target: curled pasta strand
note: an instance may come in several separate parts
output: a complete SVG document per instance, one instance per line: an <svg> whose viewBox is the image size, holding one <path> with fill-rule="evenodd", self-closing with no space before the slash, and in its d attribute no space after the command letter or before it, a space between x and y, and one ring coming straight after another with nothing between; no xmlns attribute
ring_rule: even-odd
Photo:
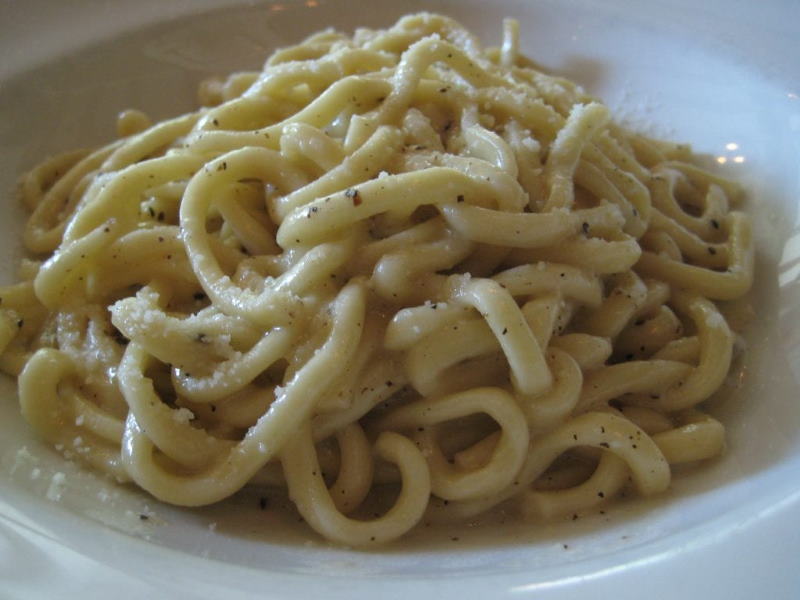
<svg viewBox="0 0 800 600"><path fill-rule="evenodd" d="M559 456L570 449L582 446L589 446L609 451L624 461L639 492L645 495L657 494L668 487L671 477L668 463L654 441L643 431L628 420L610 413L588 412L572 419L545 435L532 441L525 462L512 483L503 490L488 497L473 500L452 502L445 506L438 502L432 502L427 515L435 521L470 518L512 497L532 484L552 463Z"/></svg>
<svg viewBox="0 0 800 600"><path fill-rule="evenodd" d="M512 67L517 63L519 52L519 23L516 19L503 19L503 40L501 52L501 64L508 68Z"/></svg>
<svg viewBox="0 0 800 600"><path fill-rule="evenodd" d="M660 449L669 463L674 464L704 460L719 455L723 450L725 438L725 430L721 423L712 417L696 410L689 409L678 414L678 426L672 429L654 434L653 439Z"/></svg>
<svg viewBox="0 0 800 600"><path fill-rule="evenodd" d="M752 284L754 256L750 220L729 208L741 194L737 185L692 165L689 146L642 137L611 122L608 109L574 82L552 75L519 53L518 23L506 20L501 48L483 48L476 36L448 17L420 12L384 30L360 29L350 36L327 30L273 54L262 69L206 80L198 91L202 109L154 125L138 110L119 114L117 141L93 151L67 154L46 161L21 181L21 199L32 211L24 241L41 259L22 262L20 284L0 288L0 369L18 375L23 416L57 448L175 505L198 506L222 500L249 484L286 489L309 526L334 542L361 546L392 541L421 521L470 518L505 501L527 514L545 517L595 508L627 485L646 496L669 486L671 465L709 459L724 450L724 427L695 407L719 391L731 363L739 314L713 300L739 298ZM384 515L384 490L399 495Z"/></svg>
<svg viewBox="0 0 800 600"><path fill-rule="evenodd" d="M224 398L221 402L211 403L197 403L185 398L180 398L180 405L190 410L198 421L207 425L206 430L214 436L223 438L237 435L239 431L245 431L252 427L268 409L274 399L274 385L261 385L252 383ZM184 417L189 415L183 412Z"/></svg>
<svg viewBox="0 0 800 600"><path fill-rule="evenodd" d="M456 201L487 207L496 207L499 211L520 213L528 202L524 191L517 180L509 175L506 171L483 159L449 153L445 153L423 150L413 150L401 154L392 165L397 173L410 173L434 167L450 168L465 176L471 180L474 193L467 195L457 194L450 197ZM408 207L402 212L407 216L412 215ZM440 206L447 204L443 202L436 205ZM394 209L394 214L399 211Z"/></svg>
<svg viewBox="0 0 800 600"><path fill-rule="evenodd" d="M678 294L673 297L679 309L690 315L698 331L699 349L699 361L697 366L693 368L688 376L680 381L680 385L673 386L655 399L641 399L647 404L653 403L662 410L675 411L690 408L708 398L720 386L727 375L732 357L734 337L727 323L712 302L701 297Z"/></svg>
<svg viewBox="0 0 800 600"><path fill-rule="evenodd" d="M76 171L80 173L70 186L75 184L75 180L79 179L87 172L82 168L76 170L76 165L86 162L87 155L91 153L83 148L50 157L23 175L19 181L19 192L22 202L29 210L34 211L43 200L47 193L61 180L71 172Z"/></svg>
<svg viewBox="0 0 800 600"><path fill-rule="evenodd" d="M187 133L199 118L199 113L190 113L176 118L159 123L126 140L114 150L102 164L101 169L108 172L120 170L140 161L162 147L169 145L177 138Z"/></svg>
<svg viewBox="0 0 800 600"><path fill-rule="evenodd" d="M444 285L446 276L431 274L438 271L452 268L467 256L474 246L468 241L447 231L442 238L386 254L380 259L375 267L371 280L377 293L389 300L404 302L415 302L418 298L435 297L439 295L436 290Z"/></svg>
<svg viewBox="0 0 800 600"><path fill-rule="evenodd" d="M375 387L393 387L396 382L390 378L383 379L377 386L370 381L370 385L365 385L369 378L366 371L370 366L376 354L380 352L382 330L385 325L385 319L381 315L367 314L358 348L352 360L342 368L334 383L329 388L328 393L321 398L316 407L317 416L335 414L350 408L357 396L368 391L373 391ZM319 441L318 434L319 430L314 428L315 441ZM292 363L286 373L291 373Z"/></svg>
<svg viewBox="0 0 800 600"><path fill-rule="evenodd" d="M406 145L414 145L439 152L443 152L445 148L439 134L436 130L430 119L419 110L415 108L410 107L403 119L403 129L406 140ZM494 147L484 148L482 144L480 148L486 152L496 151ZM354 136L358 134L349 130L348 135L352 132Z"/></svg>
<svg viewBox="0 0 800 600"><path fill-rule="evenodd" d="M549 348L548 353L548 366L553 376L553 385L549 390L537 396L522 397L518 395L518 400L521 405L531 430L540 431L549 429L566 418L573 411L581 395L583 376L579 365L568 353L556 348Z"/></svg>
<svg viewBox="0 0 800 600"><path fill-rule="evenodd" d="M470 311L469 307L456 303L441 302L402 309L395 314L387 327L385 338L385 347L391 350L408 350L434 331L451 324L469 315Z"/></svg>
<svg viewBox="0 0 800 600"><path fill-rule="evenodd" d="M217 198L216 207L225 221L230 227L249 255L273 255L279 253L279 249L274 240L274 226L266 219L257 217L255 212L250 211L238 201L242 191L239 187L231 186Z"/></svg>
<svg viewBox="0 0 800 600"><path fill-rule="evenodd" d="M609 339L582 333L570 333L553 338L551 346L567 352L576 362L585 374L602 366L610 356L612 352L612 346Z"/></svg>
<svg viewBox="0 0 800 600"><path fill-rule="evenodd" d="M20 405L24 416L51 444L72 449L78 457L100 471L108 473L121 481L129 480L119 456L119 438L109 442L108 438L119 431L106 415L98 414L97 410L90 411L93 418L87 420L84 415L83 426L75 425L82 413L79 409L90 410L86 401L79 402L76 395L64 398L58 387L60 383L76 374L75 365L67 355L57 350L48 348L38 350L27 363L19 378ZM95 434L96 429L100 435Z"/></svg>
<svg viewBox="0 0 800 600"><path fill-rule="evenodd" d="M107 311L103 305L88 304L59 312L54 319L55 337L60 351L68 355L76 366L79 376L85 378L81 392L93 398L93 402L120 418L124 414L122 398L116 385L115 376L116 367L121 359L122 350L120 340L112 335Z"/></svg>
<svg viewBox="0 0 800 600"><path fill-rule="evenodd" d="M498 202L502 202L491 185L473 179L451 168L435 167L429 169L380 178L363 183L356 187L318 199L296 209L285 217L278 230L277 241L281 247L286 248L317 243L334 232L387 211L401 209L409 213L421 205L428 204L455 203L460 195L468 199L475 194L487 193Z"/></svg>
<svg viewBox="0 0 800 600"><path fill-rule="evenodd" d="M43 332L48 322L46 310L36 296L33 281L25 281L21 283L0 287L0 303L2 307L0 311L0 334L2 338L3 349L0 358L0 368L5 372L16 376L20 373L32 353L30 346L35 337Z"/></svg>
<svg viewBox="0 0 800 600"><path fill-rule="evenodd" d="M395 25L383 32L376 32L373 38L365 41L365 46L374 49L382 49L399 54L415 40L436 34L471 55L479 54L481 50L481 45L476 35L465 28L451 17L424 12L418 14L402 16Z"/></svg>
<svg viewBox="0 0 800 600"><path fill-rule="evenodd" d="M648 356L662 348L679 337L683 331L683 324L669 307L662 305L654 315L647 319L639 319L625 329L616 340L616 355L627 360L636 357L642 358Z"/></svg>
<svg viewBox="0 0 800 600"><path fill-rule="evenodd" d="M346 158L340 144L319 129L303 123L293 123L285 126L280 142L281 154L285 156L290 160L295 159L304 159L310 161L323 172L331 171Z"/></svg>
<svg viewBox="0 0 800 600"><path fill-rule="evenodd" d="M444 62L468 82L477 87L484 87L490 85L504 85L503 80L483 68L470 56L460 48L435 37L428 37L413 43L402 55L394 73L394 87L391 94L387 97L375 119L376 123L394 122L402 110L407 107L421 77L430 64L436 61Z"/></svg>
<svg viewBox="0 0 800 600"><path fill-rule="evenodd" d="M111 293L133 286L147 285L153 281L170 282L173 294L195 292L199 287L193 274L183 246L180 239L178 227L173 226L161 226L134 230L113 241L101 252L95 253L94 260L87 272L85 283L87 297L94 302L105 301Z"/></svg>
<svg viewBox="0 0 800 600"><path fill-rule="evenodd" d="M357 150L346 157L343 161L316 180L276 200L274 211L279 222L294 210L307 205L314 200L320 197L343 191L351 186L364 182L377 173L397 151L402 139L398 129L386 126L380 128Z"/></svg>
<svg viewBox="0 0 800 600"><path fill-rule="evenodd" d="M385 80L360 76L350 76L334 83L319 96L300 110L283 120L258 130L237 132L233 131L210 131L204 130L196 131L187 136L187 148L193 152L204 153L222 153L249 146L278 149L284 127L293 123L304 123L319 128L324 128L346 108L351 106L376 104L379 98L385 97L391 89L391 83Z"/></svg>
<svg viewBox="0 0 800 600"><path fill-rule="evenodd" d="M621 216L614 205L606 205L596 208L570 212L564 211L553 211L545 213L506 213L475 206L455 204L442 206L441 211L450 226L467 238L478 242L524 248L530 248L553 245L584 229L593 228L610 229L620 224Z"/></svg>
<svg viewBox="0 0 800 600"><path fill-rule="evenodd" d="M585 151L586 158L580 161L575 171L575 182L599 198L603 198L618 206L626 221L626 225L622 231L638 239L647 230L647 222L644 218L649 216L650 199L647 189L637 180L629 174L621 172L614 164L607 160L603 160L602 154L591 152L591 147L587 147ZM588 159L590 154L602 164L596 164Z"/></svg>
<svg viewBox="0 0 800 600"><path fill-rule="evenodd" d="M67 244L78 240L110 219L114 219L119 225L120 233L125 233L135 228L139 213L139 196L143 191L164 183L185 178L195 173L205 163L201 157L188 154L173 154L139 162L126 167L119 172L104 185L100 185L91 200L80 205L76 214L69 222L64 233L63 242Z"/></svg>
<svg viewBox="0 0 800 600"><path fill-rule="evenodd" d="M566 304L556 292L531 299L522 306L522 313L537 342L541 348L547 348L553 335L559 326L558 324L566 311Z"/></svg>
<svg viewBox="0 0 800 600"><path fill-rule="evenodd" d="M281 459L291 498L306 521L318 532L339 543L356 546L385 543L396 539L413 527L422 517L430 495L430 480L427 463L421 453L409 439L392 432L385 432L380 435L375 445L375 451L382 458L396 464L400 470L402 478L402 489L394 506L383 516L372 521L359 521L348 518L339 511L324 483L317 460L308 425L304 425L288 442Z"/></svg>
<svg viewBox="0 0 800 600"><path fill-rule="evenodd" d="M630 212L623 211L626 217L626 223L625 232L637 238L647 229L650 220L652 203L649 190L645 184L631 172L641 168L632 156L627 156L627 160L622 159L626 166L621 167L608 155L602 151L595 145L590 145L585 152L586 159L603 173L605 179L613 186L622 193L630 207ZM577 176L576 181L580 182L582 178ZM649 175L642 177L648 181Z"/></svg>
<svg viewBox="0 0 800 600"><path fill-rule="evenodd" d="M667 344L651 357L657 359L670 360L684 362L690 364L694 364L698 361L700 353L700 339L696 336L690 336L674 340Z"/></svg>
<svg viewBox="0 0 800 600"><path fill-rule="evenodd" d="M258 78L259 73L254 71L234 73L230 75L224 80L221 78L211 77L201 81L198 87L198 99L201 106L206 107L213 107L238 97Z"/></svg>
<svg viewBox="0 0 800 600"><path fill-rule="evenodd" d="M558 516L573 514L589 509L614 497L624 486L627 482L629 472L626 462L609 451L605 451L600 454L600 459L595 470L587 480L576 486L562 490L544 491L526 491L519 499L520 509L525 516L536 516L548 519Z"/></svg>
<svg viewBox="0 0 800 600"><path fill-rule="evenodd" d="M571 299L591 307L598 307L602 300L602 288L597 277L590 275L580 269L567 265L541 262L536 264L522 265L502 271L491 278L514 296L528 296L557 291L565 298Z"/></svg>
<svg viewBox="0 0 800 600"><path fill-rule="evenodd" d="M351 358L357 347L364 317L364 287L357 283L351 283L342 290L332 305L333 323L330 335L317 353L299 370L284 387L275 389L275 399L270 408L229 452L216 456L215 461L200 471L187 474L172 473L159 463L154 454L154 444L131 411L127 417L122 447L122 459L129 474L137 484L161 500L184 506L199 506L215 502L232 494L248 482L272 457L277 455L291 437L311 415L317 402L336 375L336 365ZM124 395L135 395L137 390L121 385Z"/></svg>
<svg viewBox="0 0 800 600"><path fill-rule="evenodd" d="M607 275L625 272L632 268L638 261L641 255L641 248L637 240L622 233L618 239L588 238L577 236L565 240L558 244L546 247L515 250L510 254L510 262L515 263L527 264L541 261L571 265L599 275Z"/></svg>
<svg viewBox="0 0 800 600"><path fill-rule="evenodd" d="M354 256L348 267L355 273L371 272L381 257L387 254L400 251L403 249L439 239L446 235L446 226L442 217L433 217L413 226L398 232L391 232L386 236L370 242L363 246L358 254Z"/></svg>
<svg viewBox="0 0 800 600"><path fill-rule="evenodd" d="M534 95L523 92L524 102L524 109L520 104L519 89L515 90L503 88L492 87L479 89L475 91L476 100L490 111L504 115L516 120L535 134L537 139L540 139L549 144L556 136L564 122L564 118L541 98Z"/></svg>
<svg viewBox="0 0 800 600"><path fill-rule="evenodd" d="M673 240L680 251L681 255L697 265L708 268L713 269L726 267L729 261L728 246L722 243L714 243L704 240L675 221L667 217L655 208L652 215L651 231L664 231Z"/></svg>
<svg viewBox="0 0 800 600"><path fill-rule="evenodd" d="M553 142L545 167L545 175L549 188L549 194L544 207L546 211L558 208L570 208L574 201L573 176L584 147L608 121L609 115L607 108L598 103L591 103L587 105L576 104Z"/></svg>
<svg viewBox="0 0 800 600"><path fill-rule="evenodd" d="M467 144L467 148L470 154L487 161L499 169L506 172L510 177L517 178L518 172L517 164L512 150L504 140L495 133L476 124L466 128L463 132L463 136Z"/></svg>
<svg viewBox="0 0 800 600"><path fill-rule="evenodd" d="M369 442L361 427L355 423L351 423L336 434L341 456L340 467L336 480L330 488L330 495L337 510L344 514L348 514L356 510L366 497L372 485L373 475L373 462Z"/></svg>
<svg viewBox="0 0 800 600"><path fill-rule="evenodd" d="M468 282L458 293L456 297L461 301L472 305L482 314L498 341L510 365L513 385L523 394L536 394L548 388L552 382L552 377L539 344L530 329L520 309L509 292L502 288L500 284L490 279L476 279Z"/></svg>
<svg viewBox="0 0 800 600"><path fill-rule="evenodd" d="M529 198L528 209L537 213L544 205L545 190L546 186L543 173L543 167L541 159L541 145L528 135L524 128L514 119L510 119L504 129L504 137L514 153L517 164L518 176L519 181Z"/></svg>
<svg viewBox="0 0 800 600"><path fill-rule="evenodd" d="M615 277L616 284L602 304L590 314L582 320L581 325L586 332L595 335L612 339L616 338L646 300L648 289L642 280L633 272L627 272Z"/></svg>
<svg viewBox="0 0 800 600"><path fill-rule="evenodd" d="M193 132L203 131L212 132L221 130L228 131L248 131L270 125L286 116L284 103L273 97L244 97L240 94L221 103L205 113L198 121L193 129Z"/></svg>
<svg viewBox="0 0 800 600"><path fill-rule="evenodd" d="M735 202L742 196L742 188L740 184L729 179L721 177L707 170L692 164L684 160L671 160L664 163L663 167L667 169L673 169L681 172L694 185L701 188L714 185L720 188L728 199Z"/></svg>
<svg viewBox="0 0 800 600"><path fill-rule="evenodd" d="M278 327L270 331L249 350L241 356L235 356L215 366L211 375L199 376L175 367L172 372L173 385L180 394L196 402L212 402L239 391L252 381L259 374L286 354L297 333L291 328Z"/></svg>
<svg viewBox="0 0 800 600"><path fill-rule="evenodd" d="M702 206L702 212L698 217L689 213L680 205L678 199L683 180L683 173L674 169L660 165L653 169L653 176L651 182L653 205L669 219L696 235L704 238L714 234L728 212L728 198L719 186L711 184L703 197Z"/></svg>
<svg viewBox="0 0 800 600"><path fill-rule="evenodd" d="M120 225L113 219L109 219L84 236L66 244L42 265L34 281L34 290L39 301L52 310L70 300L75 300L75 288L85 281L92 263L90 258L107 248L114 240L120 229Z"/></svg>
<svg viewBox="0 0 800 600"><path fill-rule="evenodd" d="M283 160L278 153L259 148L246 148L220 156L209 163L190 180L180 210L181 231L184 243L194 271L208 296L226 310L261 323L268 323L280 318L278 314L284 314L297 302L285 293L278 293L269 286L260 294L238 288L222 270L213 253L206 229L206 221L209 205L220 189L230 182L249 177L257 177L290 188L296 176L294 169Z"/></svg>
<svg viewBox="0 0 800 600"><path fill-rule="evenodd" d="M244 93L245 96L282 96L299 84L314 86L316 92L326 89L333 83L363 70L370 71L393 65L391 57L383 53L369 49L353 47L338 47L330 53L315 59L287 64L276 64L273 69L264 72L249 87Z"/></svg>
<svg viewBox="0 0 800 600"><path fill-rule="evenodd" d="M477 469L464 472L451 468L435 442L435 435L426 429L427 436L417 436L429 463L431 474L431 489L438 497L450 500L464 500L484 496L508 485L515 476L525 458L529 437L525 419L512 396L499 388L478 388L436 399L420 400L394 410L380 420L377 425L378 430L395 429L406 430L416 428L429 428L443 422L483 411L497 422L501 429L501 434L488 461Z"/></svg>
<svg viewBox="0 0 800 600"><path fill-rule="evenodd" d="M140 427L147 432L147 436L158 449L183 466L193 469L200 469L212 462L221 454L227 454L233 445L232 441L219 440L192 426L189 420L182 420L182 409L171 408L160 400L154 388L152 380L144 375L150 356L143 348L133 341L128 346L119 367L118 378L130 411Z"/></svg>
<svg viewBox="0 0 800 600"><path fill-rule="evenodd" d="M355 387L353 396L348 407L335 412L320 414L312 418L313 436L316 441L324 439L345 427L349 423L359 420L371 410L380 404L387 401L407 384L406 376L399 364L375 360L363 369L364 376L360 381L360 386Z"/></svg>
<svg viewBox="0 0 800 600"><path fill-rule="evenodd" d="M677 287L687 289L711 299L718 300L734 299L744 294L752 286L754 261L754 252L750 222L742 213L733 212L728 215L727 222L729 237L727 242L729 261L726 271L719 271L680 262L671 258L645 250L636 266L637 271L647 276L659 279Z"/></svg>
<svg viewBox="0 0 800 600"><path fill-rule="evenodd" d="M576 411L581 412L599 407L608 401L626 394L637 393L651 394L656 396L670 386L684 380L691 371L691 367L681 362L665 360L650 360L646 361L632 361L609 366L596 370L585 379L582 393Z"/></svg>
<svg viewBox="0 0 800 600"><path fill-rule="evenodd" d="M461 373L451 374L449 370L469 359L500 351L500 343L485 320L473 318L454 322L452 331L447 331L447 335L437 335L436 330L408 350L405 367L410 381L416 390L427 396L434 396L444 393L461 382ZM440 332L450 328L445 325Z"/></svg>
<svg viewBox="0 0 800 600"><path fill-rule="evenodd" d="M649 435L653 436L655 434L667 431L673 428L673 420L668 416L653 409L634 405L627 405L620 408L620 412L623 416L639 427Z"/></svg>
<svg viewBox="0 0 800 600"><path fill-rule="evenodd" d="M640 164L628 142L627 136L618 135L619 131L616 127L612 125L605 131L600 134L596 142L598 149L602 151L606 157L621 169L631 174L639 181L646 186L650 182L651 174L649 170Z"/></svg>
<svg viewBox="0 0 800 600"><path fill-rule="evenodd" d="M89 185L89 179L99 166L114 149L115 143L87 154L83 151L58 156L32 171L21 180L22 200L33 210L23 230L23 240L26 248L33 253L51 252L56 249L61 241L65 228L79 201L81 192ZM71 164L45 192L42 188L44 184L43 179L52 177ZM72 160L81 157L73 165Z"/></svg>
<svg viewBox="0 0 800 600"><path fill-rule="evenodd" d="M463 262L458 265L456 270L463 273L469 273L477 277L489 277L497 271L498 267L505 262L511 252L511 248L486 244L476 244L473 252Z"/></svg>

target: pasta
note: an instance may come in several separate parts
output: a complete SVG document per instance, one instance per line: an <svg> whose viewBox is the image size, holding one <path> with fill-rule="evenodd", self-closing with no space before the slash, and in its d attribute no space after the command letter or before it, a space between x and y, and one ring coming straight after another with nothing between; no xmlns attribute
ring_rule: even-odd
<svg viewBox="0 0 800 600"><path fill-rule="evenodd" d="M502 47L484 49L472 33L447 17L425 13L404 17L387 30L358 29L352 37L327 30L271 55L261 72L241 72L200 85L201 109L154 125L139 111L125 111L118 120L119 139L99 149L72 152L47 160L23 177L19 194L31 213L23 238L32 258L22 261L20 282L0 289L0 368L17 378L22 414L40 435L65 453L122 482L133 482L161 501L189 507L218 502L251 484L285 491L309 526L331 541L356 547L389 542L424 522L467 520L501 504L533 518L550 518L592 510L629 489L647 496L668 488L674 465L716 457L724 446L724 427L701 407L728 376L735 338L717 303L745 295L753 279L753 245L748 216L733 208L741 197L739 186L694 165L689 147L636 135L612 121L607 108L574 83L542 72L519 52L518 23L505 20Z"/></svg>

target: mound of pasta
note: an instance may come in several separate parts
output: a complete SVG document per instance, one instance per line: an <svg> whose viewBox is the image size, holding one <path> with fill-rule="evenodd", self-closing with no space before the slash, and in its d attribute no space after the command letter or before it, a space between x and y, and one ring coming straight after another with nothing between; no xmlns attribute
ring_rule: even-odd
<svg viewBox="0 0 800 600"><path fill-rule="evenodd" d="M468 520L497 505L544 518L590 510L628 490L650 496L669 487L672 465L715 457L724 445L724 426L697 407L718 390L729 370L735 336L715 302L745 295L754 275L749 218L729 207L741 196L737 185L693 165L688 147L633 134L612 121L607 108L572 82L544 73L518 52L518 24L505 20L502 47L484 49L474 35L447 17L418 13L383 31L359 29L351 38L328 30L270 56L261 72L243 72L201 84L201 109L152 126L140 111L122 113L119 139L99 149L63 154L37 166L21 180L21 197L32 213L23 234L31 258L22 262L21 282L0 289L0 365L17 378L22 414L39 434L66 454L124 482L131 481L167 504L198 506L221 501L249 484L283 488L308 524L328 540L355 546L393 541L422 521Z"/></svg>

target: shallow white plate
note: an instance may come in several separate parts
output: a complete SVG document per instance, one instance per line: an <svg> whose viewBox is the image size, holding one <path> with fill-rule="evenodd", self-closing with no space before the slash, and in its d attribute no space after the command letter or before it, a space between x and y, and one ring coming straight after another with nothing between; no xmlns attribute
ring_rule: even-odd
<svg viewBox="0 0 800 600"><path fill-rule="evenodd" d="M490 43L498 43L501 16L517 16L522 24L523 49L542 64L579 81L609 103L618 117L646 132L690 142L723 172L746 183L759 238L758 273L753 299L758 317L748 333L747 359L713 409L728 427L728 453L704 468L682 472L664 498L626 503L602 515L546 525L510 523L464 531L422 531L383 551L366 553L331 547L300 526L285 526L273 510L259 511L257 496L245 493L217 507L178 511L83 471L37 441L19 416L11 381L0 382L0 597L140 597L145 594L218 598L258 597L395 598L610 597L703 598L800 597L800 370L800 230L798 223L800 147L800 40L795 31L800 14L794 1L763 3L673 0L658 3L555 1L408 0L365 4L319 0L271 2L175 0L170 2L85 0L77 2L0 2L0 188L10 199L17 176L47 154L111 138L115 114L124 107L140 107L158 120L193 108L196 84L207 75L258 67L269 50L326 26L388 25L403 13L424 8L455 15ZM10 282L19 250L20 209L10 200L0 210L1 277Z"/></svg>

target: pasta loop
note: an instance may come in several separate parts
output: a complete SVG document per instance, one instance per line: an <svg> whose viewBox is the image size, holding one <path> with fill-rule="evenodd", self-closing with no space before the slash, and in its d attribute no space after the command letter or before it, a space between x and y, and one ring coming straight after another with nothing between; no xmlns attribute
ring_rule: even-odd
<svg viewBox="0 0 800 600"><path fill-rule="evenodd" d="M567 79L541 71L524 53L519 23L504 19L501 44L491 49L452 18L424 12L405 16L386 29L359 28L351 35L327 29L273 53L261 68L201 82L198 109L158 123L136 109L120 113L114 142L47 158L20 179L20 199L31 215L21 235L32 257L21 262L18 283L0 287L0 370L17 377L22 414L36 432L64 453L122 481L132 481L161 502L198 507L224 500L247 486L262 486L261 496L289 497L308 526L330 541L360 548L391 542L423 522L469 520L497 506L542 520L592 511L624 492L655 495L670 486L672 465L711 460L724 450L725 430L703 404L724 389L741 323L716 301L740 298L752 287L756 251L740 185L696 166L688 145L646 138L617 124L607 106Z"/></svg>

